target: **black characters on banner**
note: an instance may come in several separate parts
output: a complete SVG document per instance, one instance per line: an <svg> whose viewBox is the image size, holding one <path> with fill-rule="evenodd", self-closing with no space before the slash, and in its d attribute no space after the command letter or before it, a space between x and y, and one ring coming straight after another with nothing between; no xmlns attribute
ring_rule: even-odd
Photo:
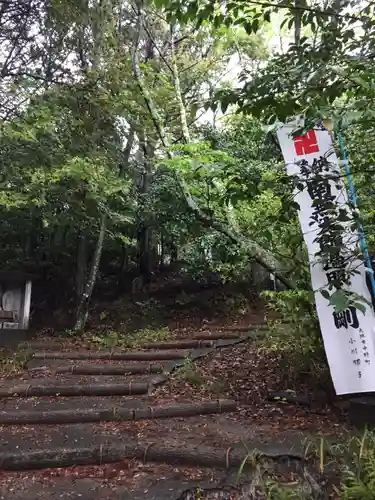
<svg viewBox="0 0 375 500"><path fill-rule="evenodd" d="M313 212L310 217L311 221L308 225L318 227L318 236L314 241L319 243L320 253L326 256L323 267L327 280L329 290L342 288L344 285L350 287L351 283L350 274L347 270L349 257L342 252L345 247L343 243L343 229L342 222L349 220L346 209L339 206L336 195L332 194L332 186L340 187L342 183L339 170L329 162L326 156L313 158L311 164L304 158L298 162L300 170L299 184L303 183L312 201ZM334 325L338 330L351 328L359 331L359 338L349 338L350 350L353 359L353 364L356 366L358 377L362 378L362 367L370 364L369 354L363 331L360 327L357 308L350 306L345 311L332 313ZM319 152L318 144L314 130L310 130L306 135L294 138L294 145L297 156L305 156L306 154Z"/></svg>

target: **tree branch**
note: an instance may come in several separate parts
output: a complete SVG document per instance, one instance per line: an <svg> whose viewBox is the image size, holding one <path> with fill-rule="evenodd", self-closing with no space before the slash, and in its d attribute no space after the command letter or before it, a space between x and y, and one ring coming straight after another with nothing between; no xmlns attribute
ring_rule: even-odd
<svg viewBox="0 0 375 500"><path fill-rule="evenodd" d="M182 132L183 137L186 143L190 143L190 136L187 121L186 110L184 105L182 96L179 76L176 57L174 45L173 26L171 28L171 39L172 71L174 83L176 98L178 105L180 117Z"/></svg>

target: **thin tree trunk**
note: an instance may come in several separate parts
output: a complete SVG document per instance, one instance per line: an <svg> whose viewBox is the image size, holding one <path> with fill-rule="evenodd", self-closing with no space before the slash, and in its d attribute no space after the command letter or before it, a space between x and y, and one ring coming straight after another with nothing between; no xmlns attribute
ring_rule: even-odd
<svg viewBox="0 0 375 500"><path fill-rule="evenodd" d="M139 263L139 271L143 284L147 283L149 280L151 272L151 230L148 223L147 218L144 217L145 213L143 209L139 213L137 241L138 239ZM151 148L147 147L145 134L140 131L140 152L142 153L143 163L143 170L140 189L141 205L147 202L150 184L151 176L152 175L149 154L153 154Z"/></svg>
<svg viewBox="0 0 375 500"><path fill-rule="evenodd" d="M181 190L188 206L202 224L212 228L223 234L232 242L245 248L252 258L268 271L276 276L287 288L291 289L295 288L295 284L290 280L280 271L281 267L274 257L253 241L248 239L241 234L234 231L225 224L220 221L213 219L202 211L193 198L185 181L179 171L174 169L175 179ZM136 33L132 58L133 71L137 82L161 142L166 149L166 153L170 159L174 156L168 149L169 144L163 128L161 119L150 94L144 84L143 77L139 64L138 53L138 49L143 16L141 8L138 5L138 11Z"/></svg>
<svg viewBox="0 0 375 500"><path fill-rule="evenodd" d="M128 169L131 151L134 143L135 137L135 131L133 127L131 127L129 133L124 151L123 152L123 158L121 163L119 172L121 177L123 177L127 169Z"/></svg>
<svg viewBox="0 0 375 500"><path fill-rule="evenodd" d="M135 139L135 130L134 126L130 123L130 129L125 148L123 152L122 160L119 167L119 173L120 177L124 177L127 170L128 170L131 152ZM123 243L122 250L122 258L119 273L117 279L118 290L121 292L123 289L124 281L124 277L125 271L128 265L129 257L128 251L125 243Z"/></svg>
<svg viewBox="0 0 375 500"><path fill-rule="evenodd" d="M151 270L151 259L150 250L151 236L150 231L146 224L141 224L138 235L139 255L139 267L140 275L144 277L144 282L147 282L150 276Z"/></svg>
<svg viewBox="0 0 375 500"><path fill-rule="evenodd" d="M86 230L82 230L78 236L77 254L76 273L76 287L75 285L76 301L78 305L81 300L82 295L84 291L86 274L87 262L87 235Z"/></svg>
<svg viewBox="0 0 375 500"><path fill-rule="evenodd" d="M120 268L120 272L123 273L127 269L129 261L129 254L127 246L124 244L122 247L122 255Z"/></svg>
<svg viewBox="0 0 375 500"><path fill-rule="evenodd" d="M160 236L160 249L159 262L159 266L161 269L164 265L165 257L165 241L163 233L161 233Z"/></svg>
<svg viewBox="0 0 375 500"><path fill-rule="evenodd" d="M122 293L124 291L125 283L125 276L126 270L128 266L129 260L129 254L127 246L124 242L122 248L121 264L120 265L117 280L117 287L118 293Z"/></svg>
<svg viewBox="0 0 375 500"><path fill-rule="evenodd" d="M339 20L339 16L341 11L342 5L342 0L334 0L332 6L334 13L334 14L332 17L332 23L335 29L336 28L337 28Z"/></svg>
<svg viewBox="0 0 375 500"><path fill-rule="evenodd" d="M84 292L82 293L76 316L76 322L74 328L75 331L82 331L86 324L88 316L88 309L100 265L106 228L106 214L102 214L99 234L93 258L89 275L85 287Z"/></svg>
<svg viewBox="0 0 375 500"><path fill-rule="evenodd" d="M173 33L173 26L171 29L171 39L172 61L172 66L173 76L176 98L178 104L183 137L186 143L190 143L190 135L187 121L186 110L183 100L181 90L179 75L175 51L175 43Z"/></svg>
<svg viewBox="0 0 375 500"><path fill-rule="evenodd" d="M301 19L303 11L302 10L302 4L301 0L295 0L294 4L296 8L295 7L294 22L294 41L296 46L299 46L300 42L301 32Z"/></svg>
<svg viewBox="0 0 375 500"><path fill-rule="evenodd" d="M178 250L177 246L173 244L171 247L171 264L173 264L177 263L178 259Z"/></svg>

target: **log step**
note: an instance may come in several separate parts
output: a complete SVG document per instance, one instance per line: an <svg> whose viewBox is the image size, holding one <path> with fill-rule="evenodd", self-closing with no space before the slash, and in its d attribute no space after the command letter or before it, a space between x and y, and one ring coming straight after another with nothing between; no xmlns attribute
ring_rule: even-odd
<svg viewBox="0 0 375 500"><path fill-rule="evenodd" d="M151 342L141 343L136 347L143 349L158 349L162 350L173 349L189 349L214 346L212 340L206 339L202 339L192 338L194 339L174 340L163 342ZM60 351L64 346L60 343L56 342L46 343L36 342L31 341L19 344L19 348L22 348L38 352L43 351Z"/></svg>
<svg viewBox="0 0 375 500"><path fill-rule="evenodd" d="M169 360L182 359L188 356L188 352L174 351L164 351L160 352L144 351L123 352L97 351L70 352L64 351L60 351L58 352L35 352L32 356L33 359L68 359L75 360L96 359L119 360L142 360L146 361L149 360Z"/></svg>
<svg viewBox="0 0 375 500"><path fill-rule="evenodd" d="M165 350L172 349L191 349L207 347L212 347L214 344L213 340L205 339L199 340L201 339L193 338L195 339L179 340L163 342L156 342L146 343L140 344L139 348L150 349L158 349L162 350L167 349Z"/></svg>
<svg viewBox="0 0 375 500"><path fill-rule="evenodd" d="M233 333L231 332L240 333L240 332L244 333L257 330L265 330L269 328L268 323L260 323L256 324L242 325L221 326L213 326L215 325L206 326L207 330L205 331L210 331L214 333L220 332L224 335L227 333Z"/></svg>
<svg viewBox="0 0 375 500"><path fill-rule="evenodd" d="M123 365L107 364L103 365L97 364L85 364L81 365L60 366L53 369L56 374L69 373L83 375L119 375L132 374L161 373L165 370L162 365L154 365L150 364L140 365L131 365L121 364Z"/></svg>
<svg viewBox="0 0 375 500"><path fill-rule="evenodd" d="M284 450L256 450L246 446L222 448L214 447L179 446L181 447L165 446L158 443L150 443L146 445L134 443L103 445L81 448L63 448L47 449L14 453L0 453L0 471L17 471L50 468L59 468L77 465L101 465L105 463L119 462L128 459L138 459L144 462L151 462L166 463L175 465L179 464L199 466L218 467L229 469L235 467L237 468L246 463L246 458L253 462L252 452L256 451L265 458L283 463L287 461L289 466L291 461L299 463L304 461L303 454L291 451L289 447L284 447Z"/></svg>
<svg viewBox="0 0 375 500"><path fill-rule="evenodd" d="M166 406L140 408L112 407L108 408L70 409L39 411L41 410L7 411L0 411L0 425L4 425L61 424L67 424L118 421L133 421L149 419L156 419L193 416L197 415L227 413L236 411L236 402L228 400L218 400L192 404L178 404Z"/></svg>
<svg viewBox="0 0 375 500"><path fill-rule="evenodd" d="M258 326L253 326L245 327L247 326L230 327L226 327L225 330L208 330L204 331L194 334L194 339L199 340L210 340L229 339L242 338L245 334L255 333L259 330L262 331L268 328L267 326L257 325Z"/></svg>
<svg viewBox="0 0 375 500"><path fill-rule="evenodd" d="M209 331L205 332L201 332L194 335L194 339L195 339L201 342L205 340L210 340L231 339L236 339L241 337L243 333L244 332L216 332Z"/></svg>
<svg viewBox="0 0 375 500"><path fill-rule="evenodd" d="M31 340L19 343L18 346L19 349L31 350L35 351L36 350L48 350L50 349L59 350L65 347L64 346L63 343L59 342L52 341L50 342L43 342L36 340L35 341Z"/></svg>
<svg viewBox="0 0 375 500"><path fill-rule="evenodd" d="M120 384L110 383L104 384L76 385L29 385L25 384L6 388L0 388L0 398L20 397L47 396L103 396L132 395L147 394L152 386L147 382L131 382Z"/></svg>

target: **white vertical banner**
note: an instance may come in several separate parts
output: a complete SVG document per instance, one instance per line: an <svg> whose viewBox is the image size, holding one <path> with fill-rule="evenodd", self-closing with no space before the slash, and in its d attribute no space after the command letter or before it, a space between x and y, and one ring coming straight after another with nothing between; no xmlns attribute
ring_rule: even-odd
<svg viewBox="0 0 375 500"><path fill-rule="evenodd" d="M375 391L375 314L373 308L368 305L364 314L359 309L352 307L341 313L335 313L334 308L319 290L328 289L329 281L337 270L328 268L315 255L321 248L316 240L319 227L316 217L316 200L330 196L334 204L345 207L348 199L344 182L331 181L320 186L315 183L315 190L306 188L306 173L322 157L327 159L332 173L339 171L339 164L329 132L322 128L311 129L303 136L293 137L292 133L303 124L299 116L294 121L282 126L277 133L288 174L299 177L305 186L303 190L296 190L294 199L300 207L299 218L309 256L312 286L314 291L317 310L322 335L333 382L337 395ZM355 268L359 272L351 277L349 290L363 297L371 304L371 297L366 282L366 272L364 263L359 259L350 263L350 268ZM343 237L345 249L355 254L358 246L359 235L348 228Z"/></svg>

